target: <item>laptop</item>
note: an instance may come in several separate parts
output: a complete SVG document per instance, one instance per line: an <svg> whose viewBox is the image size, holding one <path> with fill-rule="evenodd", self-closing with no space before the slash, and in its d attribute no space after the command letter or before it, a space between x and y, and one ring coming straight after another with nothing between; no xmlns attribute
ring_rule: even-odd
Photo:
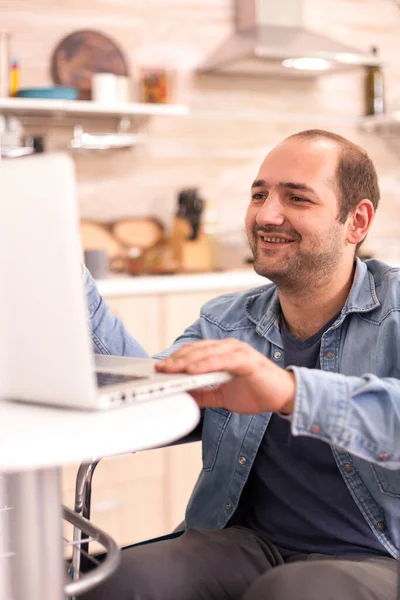
<svg viewBox="0 0 400 600"><path fill-rule="evenodd" d="M0 398L66 407L97 410L143 401L228 381L231 377L226 371L199 375L157 373L154 368L155 360L93 355L87 309L81 273L82 250L80 242L74 162L66 153L54 153L0 161Z"/></svg>

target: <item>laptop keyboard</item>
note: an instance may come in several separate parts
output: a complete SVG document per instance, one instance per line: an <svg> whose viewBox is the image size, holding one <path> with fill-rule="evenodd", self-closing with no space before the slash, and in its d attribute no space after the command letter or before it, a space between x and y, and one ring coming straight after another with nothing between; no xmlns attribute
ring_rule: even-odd
<svg viewBox="0 0 400 600"><path fill-rule="evenodd" d="M143 376L127 375L121 374L100 372L96 372L97 384L98 387L103 387L109 385L117 384L125 382L134 381L144 379L147 377Z"/></svg>

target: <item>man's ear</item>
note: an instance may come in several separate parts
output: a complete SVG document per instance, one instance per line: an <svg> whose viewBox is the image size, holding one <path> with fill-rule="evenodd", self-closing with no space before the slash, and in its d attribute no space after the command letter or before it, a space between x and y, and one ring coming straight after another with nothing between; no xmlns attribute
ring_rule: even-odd
<svg viewBox="0 0 400 600"><path fill-rule="evenodd" d="M348 226L346 238L349 243L354 244L360 243L366 236L372 224L374 217L374 207L369 199L362 199L357 205L355 209L351 212L348 218Z"/></svg>

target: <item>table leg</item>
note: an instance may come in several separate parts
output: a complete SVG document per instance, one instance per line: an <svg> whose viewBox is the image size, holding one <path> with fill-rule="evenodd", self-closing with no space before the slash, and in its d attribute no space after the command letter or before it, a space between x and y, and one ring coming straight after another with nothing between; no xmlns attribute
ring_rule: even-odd
<svg viewBox="0 0 400 600"><path fill-rule="evenodd" d="M11 561L11 587L13 594L13 600L64 600L63 548L60 476L58 469L52 468L27 472L17 473L7 476L8 504L12 507L10 527L10 547L15 554Z"/></svg>

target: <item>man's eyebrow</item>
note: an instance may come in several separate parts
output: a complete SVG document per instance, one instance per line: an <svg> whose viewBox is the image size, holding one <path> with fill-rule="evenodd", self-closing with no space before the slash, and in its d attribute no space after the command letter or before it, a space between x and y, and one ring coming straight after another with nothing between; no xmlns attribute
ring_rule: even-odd
<svg viewBox="0 0 400 600"><path fill-rule="evenodd" d="M284 189L292 189L292 190L308 192L314 194L316 194L315 190L309 186L305 184L298 182L280 182L278 185L279 188ZM251 188L268 187L267 181L263 179L256 179L252 184Z"/></svg>
<svg viewBox="0 0 400 600"><path fill-rule="evenodd" d="M251 188L254 189L252 188L262 187L266 187L267 185L266 181L262 179L257 179L252 183Z"/></svg>
<svg viewBox="0 0 400 600"><path fill-rule="evenodd" d="M308 192L314 194L316 194L315 190L309 186L305 184L298 182L280 182L278 185L279 188L286 189L292 189L292 190Z"/></svg>

